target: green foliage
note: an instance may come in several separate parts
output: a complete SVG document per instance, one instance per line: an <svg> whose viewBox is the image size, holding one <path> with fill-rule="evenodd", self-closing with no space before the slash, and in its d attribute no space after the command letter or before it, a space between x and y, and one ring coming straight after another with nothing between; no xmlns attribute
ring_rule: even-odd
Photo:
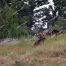
<svg viewBox="0 0 66 66"><path fill-rule="evenodd" d="M33 0L34 1L31 0L1 0L0 3L0 38L13 37L17 38L16 37L26 36L30 33L29 32L27 25L28 24L31 22L31 17L28 15L31 14L31 16L33 12L32 12L35 5L35 1ZM66 25L65 19L64 21L63 17L62 20L60 17L59 19L55 24L56 26L66 28L65 24ZM65 7L66 5L66 1L64 0L57 0L59 1L55 0L54 1L56 6L58 7L59 5L59 9L60 7ZM30 1L28 3L30 4L28 5L29 4L24 4L25 1L28 2L26 1ZM60 10L60 9L57 10L61 11Z"/></svg>
<svg viewBox="0 0 66 66"><path fill-rule="evenodd" d="M66 6L66 0L53 0L56 6L61 6L59 7L63 6L62 7Z"/></svg>
<svg viewBox="0 0 66 66"><path fill-rule="evenodd" d="M59 18L55 23L55 27L59 29L63 29L61 28L66 29L66 21L63 17L59 17Z"/></svg>
<svg viewBox="0 0 66 66"><path fill-rule="evenodd" d="M19 37L24 35L28 35L28 28L27 28L27 25L26 26L27 22L29 22L29 17L28 16L23 16L22 18L18 13L21 10L18 10L16 8L18 4L22 3L21 0L20 3L19 3L19 1L16 0L11 0L10 5L9 6L7 1L5 1L5 3L2 9L2 4L0 8L0 38L6 38L6 37ZM21 8L26 6L25 5L24 6L21 6ZM27 6L26 8L28 8ZM22 15L22 14L21 14ZM20 27L19 26L20 26ZM19 27L19 28L18 28Z"/></svg>

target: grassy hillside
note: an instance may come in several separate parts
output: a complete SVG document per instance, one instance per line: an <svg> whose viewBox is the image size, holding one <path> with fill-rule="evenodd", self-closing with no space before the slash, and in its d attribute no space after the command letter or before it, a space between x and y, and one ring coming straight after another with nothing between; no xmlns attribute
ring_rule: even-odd
<svg viewBox="0 0 66 66"><path fill-rule="evenodd" d="M35 38L26 38L28 39L23 38L19 40L19 43L12 45L14 44L10 45L1 45L0 48L0 66L66 66L66 34L62 35L49 37L46 39L44 45L42 42L41 45L38 46L34 48L33 45L35 41Z"/></svg>

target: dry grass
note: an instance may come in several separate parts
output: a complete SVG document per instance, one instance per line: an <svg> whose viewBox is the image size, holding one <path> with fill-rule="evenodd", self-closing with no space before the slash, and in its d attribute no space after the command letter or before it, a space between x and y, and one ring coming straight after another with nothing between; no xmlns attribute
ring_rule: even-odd
<svg viewBox="0 0 66 66"><path fill-rule="evenodd" d="M66 66L66 53L65 55L66 49L66 35L58 35L60 36L55 37L57 36L53 37L48 37L48 39L44 42L46 43L39 45L41 46L38 46L35 48L32 47L34 43L35 39L34 38L32 39L21 39L19 43L14 45L13 44L11 45L6 45L0 46L0 66Z"/></svg>

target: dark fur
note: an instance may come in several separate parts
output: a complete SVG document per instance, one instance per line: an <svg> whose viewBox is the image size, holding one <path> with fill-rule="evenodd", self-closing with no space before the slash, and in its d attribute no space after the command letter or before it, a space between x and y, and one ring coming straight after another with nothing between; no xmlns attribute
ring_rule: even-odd
<svg viewBox="0 0 66 66"><path fill-rule="evenodd" d="M44 44L45 39L45 35L44 37L43 33L40 33L37 35L38 39L34 44L34 47L40 45L42 41Z"/></svg>
<svg viewBox="0 0 66 66"><path fill-rule="evenodd" d="M34 48L35 47L41 44L41 42L45 43L44 42L47 36L53 35L57 35L56 36L60 34L60 31L58 30L54 30L50 31L40 32L37 34L35 35L39 38L38 39L34 44Z"/></svg>
<svg viewBox="0 0 66 66"><path fill-rule="evenodd" d="M58 35L60 31L58 30L54 30L53 29L52 34L55 34L57 36Z"/></svg>

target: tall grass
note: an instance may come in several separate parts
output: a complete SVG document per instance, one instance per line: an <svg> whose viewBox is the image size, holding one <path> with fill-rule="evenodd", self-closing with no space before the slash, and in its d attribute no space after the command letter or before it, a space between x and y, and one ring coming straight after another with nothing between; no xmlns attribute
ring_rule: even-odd
<svg viewBox="0 0 66 66"><path fill-rule="evenodd" d="M18 44L13 44L15 45L11 44L13 45L1 45L0 48L0 56L1 58L5 57L6 59L5 60L9 61L5 63L4 61L4 63L5 65L3 66L7 65L10 66L16 66L18 65L14 62L17 60L20 60L21 64L18 66L65 66L66 65L65 61L66 63L66 54L65 56L64 52L66 49L66 33L65 35L61 34L63 35L49 37L45 40L44 45L42 42L41 45L38 46L34 48L32 47L34 43L36 40L36 38L24 38L20 39Z"/></svg>

